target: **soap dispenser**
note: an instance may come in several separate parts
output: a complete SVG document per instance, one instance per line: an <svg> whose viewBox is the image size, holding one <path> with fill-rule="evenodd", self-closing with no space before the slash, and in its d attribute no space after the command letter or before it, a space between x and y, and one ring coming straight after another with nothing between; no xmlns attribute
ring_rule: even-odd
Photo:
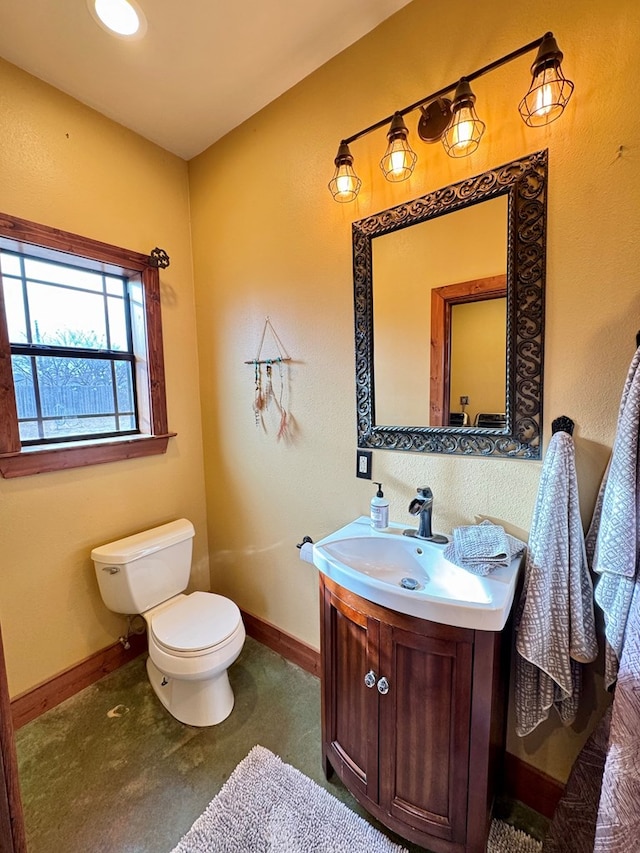
<svg viewBox="0 0 640 853"><path fill-rule="evenodd" d="M378 530L382 530L388 527L389 523L389 501L384 496L381 483L376 482L378 489L375 496L371 500L370 509L371 527Z"/></svg>

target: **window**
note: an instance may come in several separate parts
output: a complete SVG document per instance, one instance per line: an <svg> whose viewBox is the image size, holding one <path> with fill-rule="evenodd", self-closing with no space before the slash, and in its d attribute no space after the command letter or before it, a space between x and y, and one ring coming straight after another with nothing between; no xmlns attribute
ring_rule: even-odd
<svg viewBox="0 0 640 853"><path fill-rule="evenodd" d="M0 215L0 469L5 478L165 452L170 435L167 428L158 272L149 257L19 219Z"/></svg>

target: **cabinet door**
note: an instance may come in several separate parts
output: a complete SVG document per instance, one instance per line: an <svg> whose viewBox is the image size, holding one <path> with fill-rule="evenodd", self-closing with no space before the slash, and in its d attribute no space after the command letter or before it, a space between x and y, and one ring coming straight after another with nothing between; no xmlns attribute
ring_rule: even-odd
<svg viewBox="0 0 640 853"><path fill-rule="evenodd" d="M325 586L322 631L323 689L323 750L336 772L353 793L376 803L378 795L378 693L376 685L378 678L378 652L379 622L340 599ZM365 678L369 672L374 672L372 687L366 687Z"/></svg>
<svg viewBox="0 0 640 853"><path fill-rule="evenodd" d="M466 835L466 809L469 749L470 691L472 668L472 645L467 632L431 624L428 631L419 633L382 624L380 640L381 675L387 675L389 691L380 697L380 801L392 817L418 830L451 842L464 842Z"/></svg>

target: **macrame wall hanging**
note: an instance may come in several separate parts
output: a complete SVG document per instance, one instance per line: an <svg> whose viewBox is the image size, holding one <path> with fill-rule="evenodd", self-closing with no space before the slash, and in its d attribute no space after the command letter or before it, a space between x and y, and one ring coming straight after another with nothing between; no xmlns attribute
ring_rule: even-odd
<svg viewBox="0 0 640 853"><path fill-rule="evenodd" d="M254 366L254 393L253 408L256 426L267 431L266 417L271 410L277 412L277 440L291 438L291 416L289 410L289 382L288 363L292 361L267 315L256 357L244 362ZM266 357L269 352L273 357Z"/></svg>

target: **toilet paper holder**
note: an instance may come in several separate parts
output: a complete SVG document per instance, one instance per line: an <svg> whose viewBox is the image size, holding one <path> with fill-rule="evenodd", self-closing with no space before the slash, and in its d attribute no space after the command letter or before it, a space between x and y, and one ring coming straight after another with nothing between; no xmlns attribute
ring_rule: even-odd
<svg viewBox="0 0 640 853"><path fill-rule="evenodd" d="M307 543L309 543L313 544L313 541L311 537L305 535L300 543L299 543L295 546L299 549L302 549L303 545Z"/></svg>

